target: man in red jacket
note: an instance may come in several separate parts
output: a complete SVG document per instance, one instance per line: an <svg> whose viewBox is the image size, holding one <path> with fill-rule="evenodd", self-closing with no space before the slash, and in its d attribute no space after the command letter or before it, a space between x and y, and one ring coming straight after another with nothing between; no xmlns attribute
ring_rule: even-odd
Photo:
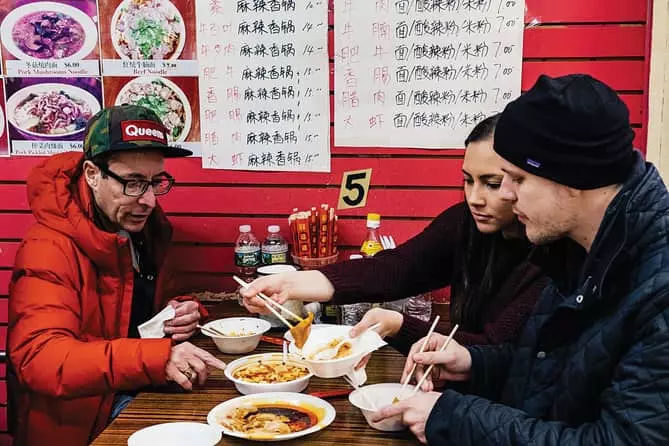
<svg viewBox="0 0 669 446"><path fill-rule="evenodd" d="M168 146L167 131L156 114L143 107L124 105L102 110L89 121L84 143L84 153L66 153L53 156L35 168L28 179L28 198L36 222L29 230L17 254L10 290L8 348L10 363L10 389L16 445L61 444L71 446L88 444L129 401L139 388L175 382L189 391L195 382L205 383L209 367L223 369L226 365L206 352L185 341L195 332L197 323L207 313L198 303L187 298L167 299L164 279L171 277L164 264L171 237L171 228L155 198L169 192L175 180L164 170L164 158L188 156L191 151ZM158 336L141 336L139 327L167 305L174 308L175 316L158 329Z"/></svg>

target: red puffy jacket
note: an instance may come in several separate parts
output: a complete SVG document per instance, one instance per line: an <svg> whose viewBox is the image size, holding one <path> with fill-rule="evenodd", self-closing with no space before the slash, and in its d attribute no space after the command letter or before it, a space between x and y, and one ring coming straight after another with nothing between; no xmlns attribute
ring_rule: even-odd
<svg viewBox="0 0 669 446"><path fill-rule="evenodd" d="M166 383L165 368L172 344L171 339L127 339L133 291L133 270L128 239L99 229L93 222L93 196L81 173L82 153L66 153L53 156L35 168L28 179L28 198L36 223L30 228L17 254L10 290L9 309L8 354L15 377L9 382L16 422L15 445L61 444L71 446L88 444L106 426L115 392ZM165 270L166 250L171 239L171 227L157 206L144 228L160 271L154 307L157 311L166 304L164 278L170 276Z"/></svg>

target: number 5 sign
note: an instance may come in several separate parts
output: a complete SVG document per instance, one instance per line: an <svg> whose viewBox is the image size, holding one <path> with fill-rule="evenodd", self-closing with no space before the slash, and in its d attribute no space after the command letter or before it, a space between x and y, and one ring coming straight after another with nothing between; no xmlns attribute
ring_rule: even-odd
<svg viewBox="0 0 669 446"><path fill-rule="evenodd" d="M347 209L352 208L365 207L372 173L372 168L361 170L344 172L341 185L337 209Z"/></svg>

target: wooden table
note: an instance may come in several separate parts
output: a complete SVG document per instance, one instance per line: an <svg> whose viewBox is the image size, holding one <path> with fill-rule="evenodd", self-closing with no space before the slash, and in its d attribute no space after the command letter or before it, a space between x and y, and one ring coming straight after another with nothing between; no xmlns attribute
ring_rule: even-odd
<svg viewBox="0 0 669 446"><path fill-rule="evenodd" d="M223 372L215 371L204 386L188 393L145 392L138 395L133 401L119 416L91 445L96 446L127 445L127 439L135 431L154 424L179 421L193 421L206 423L207 412L219 403L240 396L233 384L224 377ZM415 438L407 431L396 433L379 432L369 427L359 410L350 404L347 396L327 399L337 411L335 420L330 426L321 431L302 438L280 443L287 445L329 445L338 443L344 445L352 444L369 445L396 445L419 444ZM385 347L374 353L367 367L368 383L395 382L399 381L405 358L391 347ZM305 392L345 389L349 387L343 379L322 379L314 377ZM193 338L192 342L214 354L222 360L228 362L239 357L220 353L210 339L199 335ZM211 309L213 317L240 315L243 311L236 303L226 302ZM228 437L224 435L219 445L229 445L248 444L253 442ZM255 353L281 351L279 346L261 342ZM269 334L278 337L279 333Z"/></svg>

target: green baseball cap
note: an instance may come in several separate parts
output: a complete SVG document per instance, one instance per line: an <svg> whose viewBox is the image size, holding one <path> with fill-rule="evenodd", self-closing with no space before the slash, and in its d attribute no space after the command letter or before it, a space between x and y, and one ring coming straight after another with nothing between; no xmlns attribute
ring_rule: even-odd
<svg viewBox="0 0 669 446"><path fill-rule="evenodd" d="M155 112L145 107L126 104L103 109L91 118L88 122L84 139L83 148L86 158L91 159L105 153L123 151L131 151L152 149L161 151L167 159L192 155L192 151L181 148L168 146L167 136L169 132Z"/></svg>

